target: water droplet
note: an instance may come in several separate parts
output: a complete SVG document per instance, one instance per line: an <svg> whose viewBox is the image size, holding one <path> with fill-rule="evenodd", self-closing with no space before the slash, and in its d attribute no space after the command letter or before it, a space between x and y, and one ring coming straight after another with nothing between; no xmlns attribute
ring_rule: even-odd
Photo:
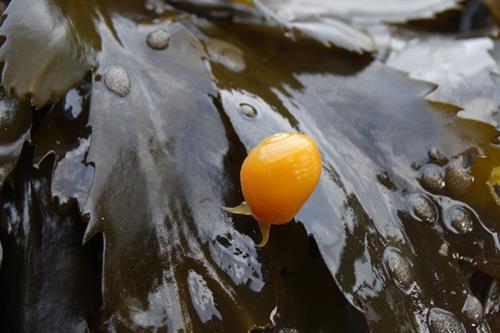
<svg viewBox="0 0 500 333"><path fill-rule="evenodd" d="M381 184L388 189L392 191L396 191L397 189L396 185L393 182L391 178L387 172L383 172L385 173L377 174L377 179L379 182Z"/></svg>
<svg viewBox="0 0 500 333"><path fill-rule="evenodd" d="M207 52L210 60L213 62L219 63L228 69L234 72L240 72L246 69L246 65L244 61L244 56L243 51L236 46L222 40L212 38L206 42Z"/></svg>
<svg viewBox="0 0 500 333"><path fill-rule="evenodd" d="M162 29L158 29L158 30L153 31L148 34L146 40L147 44L153 49L158 50L163 50L167 48L169 44L170 38L170 34L166 31Z"/></svg>
<svg viewBox="0 0 500 333"><path fill-rule="evenodd" d="M438 193L442 191L445 187L445 183L444 179L445 175L442 169L438 166L433 164L429 164L422 167L420 171L420 182L424 188L431 192Z"/></svg>
<svg viewBox="0 0 500 333"><path fill-rule="evenodd" d="M257 116L257 111L254 107L249 104L245 103L240 103L239 105L239 109L241 113L245 116L249 118L253 118Z"/></svg>
<svg viewBox="0 0 500 333"><path fill-rule="evenodd" d="M466 333L465 328L463 324L459 321L453 313L447 311L440 308L432 308L429 312L428 319L428 323L430 328L430 332L435 333Z"/></svg>
<svg viewBox="0 0 500 333"><path fill-rule="evenodd" d="M443 219L448 228L455 232L460 234L464 234L472 231L474 226L474 221L473 214L465 207L459 205L455 205L447 209L446 209L443 215Z"/></svg>
<svg viewBox="0 0 500 333"><path fill-rule="evenodd" d="M145 8L150 11L153 11L155 14L160 15L164 13L167 9L168 10L172 8L165 2L167 1L159 0L146 0L145 3Z"/></svg>
<svg viewBox="0 0 500 333"><path fill-rule="evenodd" d="M108 89L114 93L119 96L124 97L128 95L130 91L130 80L127 71L121 66L111 66L107 71L104 78L105 84Z"/></svg>
<svg viewBox="0 0 500 333"><path fill-rule="evenodd" d="M446 166L446 171L445 180L447 188L453 192L463 193L474 183L474 178L471 172L470 168L474 160L479 153L476 149L470 149L465 152L459 156L450 161Z"/></svg>
<svg viewBox="0 0 500 333"><path fill-rule="evenodd" d="M471 295L468 295L464 303L462 310L465 319L471 323L474 324L478 324L482 322L483 318L483 307L482 305L477 298Z"/></svg>
<svg viewBox="0 0 500 333"><path fill-rule="evenodd" d="M437 210L435 206L430 199L426 196L422 194L413 194L407 199L411 207L410 212L414 219L420 222L432 223L436 221L437 217Z"/></svg>
<svg viewBox="0 0 500 333"><path fill-rule="evenodd" d="M443 153L436 147L432 147L428 152L428 154L429 158L435 161L439 162L443 162L447 160Z"/></svg>
<svg viewBox="0 0 500 333"><path fill-rule="evenodd" d="M440 248L438 252L443 256L448 256L449 252L449 247L447 243L443 243Z"/></svg>
<svg viewBox="0 0 500 333"><path fill-rule="evenodd" d="M384 261L388 271L391 277L396 283L399 287L405 290L408 290L414 281L411 263L404 257L403 257L399 251L393 248L386 248L384 255Z"/></svg>
<svg viewBox="0 0 500 333"><path fill-rule="evenodd" d="M465 192L469 186L471 186L474 180L474 178L469 170L462 167L457 164L459 163L450 163L446 168L446 173L445 180L448 186L453 190L460 192Z"/></svg>

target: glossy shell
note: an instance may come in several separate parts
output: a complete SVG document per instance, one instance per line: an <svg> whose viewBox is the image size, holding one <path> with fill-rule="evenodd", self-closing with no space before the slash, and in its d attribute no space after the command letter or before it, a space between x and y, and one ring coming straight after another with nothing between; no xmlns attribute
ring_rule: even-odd
<svg viewBox="0 0 500 333"><path fill-rule="evenodd" d="M311 138L306 135L294 133L279 133L266 138L250 151L241 168L240 177L243 195L251 211L252 215L257 221L272 224L283 224L291 221L312 193L319 180L322 168L320 154L316 144Z"/></svg>

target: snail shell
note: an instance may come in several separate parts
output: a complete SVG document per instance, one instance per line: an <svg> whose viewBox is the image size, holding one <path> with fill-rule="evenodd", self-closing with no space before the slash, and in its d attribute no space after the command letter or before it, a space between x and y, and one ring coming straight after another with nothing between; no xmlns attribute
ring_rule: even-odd
<svg viewBox="0 0 500 333"><path fill-rule="evenodd" d="M269 224L283 224L291 221L312 193L319 180L322 168L320 154L315 142L308 135L293 133L278 133L266 138L250 151L241 168L240 178L243 195L252 215L257 221Z"/></svg>
<svg viewBox="0 0 500 333"><path fill-rule="evenodd" d="M225 211L235 214L251 215L257 220L262 236L262 241L258 246L263 247L269 239L270 228L271 224L284 224L292 220L312 193L318 182L321 174L322 165L319 151L313 139L304 134L290 133L278 133L264 139L252 149L243 163L240 173L240 179L243 195L246 201L242 202L239 206L231 208L223 207Z"/></svg>

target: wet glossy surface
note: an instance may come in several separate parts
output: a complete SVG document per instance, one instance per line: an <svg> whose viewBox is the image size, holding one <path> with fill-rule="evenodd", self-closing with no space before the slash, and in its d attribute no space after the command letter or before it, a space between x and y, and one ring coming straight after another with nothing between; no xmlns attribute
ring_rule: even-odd
<svg viewBox="0 0 500 333"><path fill-rule="evenodd" d="M437 13L453 7L457 4L457 0L433 1L415 1L411 2L405 1L396 1L388 5L382 1L368 1L364 2L354 1L326 1L316 0L310 1L308 6L304 6L303 2L295 0L280 1L272 0L253 0L254 5L267 17L280 25L293 36L297 32L302 35L315 39L326 45L335 45L355 52L374 51L380 46L377 39L377 35L381 29L385 33L384 28L380 29L380 23L399 23L414 19L431 17Z"/></svg>
<svg viewBox="0 0 500 333"><path fill-rule="evenodd" d="M415 39L411 41L402 50L391 55L387 62L388 66L409 73L410 77L436 84L437 88L428 94L427 98L432 101L453 104L462 109L458 114L462 117L486 122L498 128L500 124L500 112L499 107L500 101L498 78L495 74L500 72L494 59L490 53L495 45L490 38L480 38L461 40L450 38L430 38L428 39Z"/></svg>
<svg viewBox="0 0 500 333"><path fill-rule="evenodd" d="M321 53L317 54L316 66L305 69L296 69L294 75L287 74L287 69L293 67L301 56L301 49L290 44L277 42L271 35L265 39L258 28L250 28L237 33L225 35L231 41L240 40L247 44L246 54L254 53L259 71L246 72L244 76L235 76L221 68L215 67L216 76L224 88L221 93L222 103L243 143L249 148L269 133L294 129L307 131L318 141L323 157L325 171L331 176L322 178L317 191L298 218L315 237L327 264L349 299L367 312L371 329L375 332L410 332L427 327L426 314L432 304L458 304L451 310L460 317L467 285L456 262L450 261L448 250L443 250L443 244L451 242L451 252L471 262L485 255L479 247L458 245L439 225L435 227L419 226L411 219L403 193L419 189L418 174L413 165L427 162L428 151L437 145L444 155L452 156L466 150L471 143L471 136L477 138L473 127L456 118L454 114L426 104L423 98L433 87L412 81L375 63L354 76L343 76L341 71L330 66L331 74L324 73L326 64L320 61ZM416 284L409 297L405 297L388 282L381 258L387 245L394 245L416 269ZM239 103L251 104L260 116L249 120L237 112ZM484 244L495 257L497 236L483 228L488 245ZM379 174L388 174L390 186L378 182ZM482 146L488 143L487 127L483 126ZM330 57L342 61L342 53L331 52ZM272 55L287 53L287 61ZM432 212L430 219L436 219L442 213ZM418 258L426 258L426 263L418 264ZM398 87L396 96L391 84ZM452 179L462 179L452 174ZM385 82L382 87L376 82ZM398 303L397 307L386 307Z"/></svg>
<svg viewBox="0 0 500 333"><path fill-rule="evenodd" d="M29 136L32 123L30 106L25 102L17 102L16 100L7 98L2 91L0 94L0 188L14 168L22 150L24 142Z"/></svg>
<svg viewBox="0 0 500 333"><path fill-rule="evenodd" d="M78 83L92 66L96 64L95 53L100 44L100 38L93 29L91 5L87 5L82 1L77 1L72 7L61 1L49 1L25 0L23 1L13 1L5 13L7 17L0 30L0 35L7 36L5 44L0 50L0 59L6 63L2 74L3 82L6 90L14 93L18 96L33 95L33 103L40 107L64 94L69 87ZM42 52L45 56L34 56ZM53 5L60 2L61 6L57 7ZM26 13L26 8L30 8L30 13Z"/></svg>
<svg viewBox="0 0 500 333"><path fill-rule="evenodd" d="M93 81L89 120L92 130L90 147L86 160L94 165L95 173L87 202L81 202L83 213L88 214L89 222L85 239L89 239L97 232L103 232L105 245L104 253L103 288L104 315L109 319L108 326L120 331L168 327L168 331L187 330L201 330L205 322L214 329L240 331L268 325L270 313L274 305L271 285L264 282L265 267L260 263L251 239L235 230L229 218L221 211L226 182L223 171L228 144L223 123L209 95L215 95L212 78L203 61L205 54L200 44L181 24L168 21L155 25L133 25L129 22L117 20L114 24L122 44L108 30L103 30L103 52L101 56L101 69L118 62L128 71L131 82L130 93L124 98L116 96L105 87L102 81ZM151 28L166 30L171 36L169 48L162 52L150 49L143 40ZM227 316L242 316L248 319L239 323L221 320ZM119 200L126 193L128 200Z"/></svg>
<svg viewBox="0 0 500 333"><path fill-rule="evenodd" d="M96 331L99 324L99 312L101 304L100 285L100 257L98 252L102 251L98 238L82 247L81 241L85 228L78 211L74 205L64 212L57 211L50 201L50 176L53 165L53 159L47 159L36 171L32 166L31 151L26 149L10 181L6 183L2 191L1 222L0 236L4 250L4 259L0 276L0 307L2 311L2 330L6 332L60 331L79 332Z"/></svg>

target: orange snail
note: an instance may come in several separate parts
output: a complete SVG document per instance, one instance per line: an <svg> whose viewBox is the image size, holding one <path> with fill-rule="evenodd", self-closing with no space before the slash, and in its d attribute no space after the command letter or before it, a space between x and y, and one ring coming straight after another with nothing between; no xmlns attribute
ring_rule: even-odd
<svg viewBox="0 0 500 333"><path fill-rule="evenodd" d="M239 206L231 208L222 208L228 212L253 216L258 223L262 236L262 241L258 246L263 247L269 239L270 228L271 224L284 224L290 222L313 192L320 178L322 166L319 150L314 140L307 135L294 133L278 133L264 139L254 148L250 152L244 161L240 173L240 179L244 200Z"/></svg>

